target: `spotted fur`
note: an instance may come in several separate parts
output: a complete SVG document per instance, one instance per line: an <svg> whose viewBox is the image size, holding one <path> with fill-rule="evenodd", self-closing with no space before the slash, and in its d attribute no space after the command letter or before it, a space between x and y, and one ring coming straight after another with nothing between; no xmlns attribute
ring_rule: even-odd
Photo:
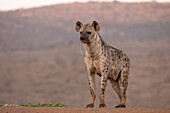
<svg viewBox="0 0 170 113"><path fill-rule="evenodd" d="M107 81L110 80L110 82L114 90L117 94L119 98L119 105L116 106L116 108L122 107L126 107L126 92L128 84L128 78L129 74L130 62L129 58L120 50L115 48L104 42L98 32L100 29L99 23L95 21L94 20L92 24L87 24L83 25L80 21L77 21L75 27L76 31L80 33L79 34L80 39L84 46L85 50L85 55L84 59L85 67L87 71L88 75L88 79L90 88L91 100L90 104L87 105L86 108L90 108L94 107L95 100L96 96L95 91L95 75L99 75L101 78L101 84L99 97L100 101L100 103L99 107L104 108L106 107L104 99L105 92Z"/></svg>

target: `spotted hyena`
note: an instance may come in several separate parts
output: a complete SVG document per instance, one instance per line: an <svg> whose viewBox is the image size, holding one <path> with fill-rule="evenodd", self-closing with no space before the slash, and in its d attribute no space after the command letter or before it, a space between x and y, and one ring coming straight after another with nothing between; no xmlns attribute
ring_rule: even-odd
<svg viewBox="0 0 170 113"><path fill-rule="evenodd" d="M120 100L119 105L115 106L117 107L115 108L126 107L126 92L128 84L128 78L130 65L130 61L128 57L120 50L115 48L104 42L98 32L100 29L98 22L94 21L93 21L91 25L89 24L83 24L79 21L77 21L75 26L75 30L80 33L79 34L80 40L84 46L85 50L85 54L84 61L86 70L87 70L91 96L91 100L90 104L87 105L86 108L90 108L94 107L94 102L96 97L95 90L95 74L99 75L101 78L101 84L99 97L100 101L100 103L99 107L102 108L108 107L105 104L104 97L106 86L107 80L110 80L112 86L114 90L117 94Z"/></svg>

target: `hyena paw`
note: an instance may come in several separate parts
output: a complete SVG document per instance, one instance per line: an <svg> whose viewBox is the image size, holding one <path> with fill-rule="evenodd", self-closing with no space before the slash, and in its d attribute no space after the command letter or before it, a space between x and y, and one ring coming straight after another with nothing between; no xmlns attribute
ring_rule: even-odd
<svg viewBox="0 0 170 113"><path fill-rule="evenodd" d="M93 108L94 106L94 104L88 104L88 106L87 104L85 108Z"/></svg>
<svg viewBox="0 0 170 113"><path fill-rule="evenodd" d="M126 108L126 105L120 104L119 105L114 108Z"/></svg>
<svg viewBox="0 0 170 113"><path fill-rule="evenodd" d="M108 107L104 104L100 104L99 107L102 108L106 108Z"/></svg>

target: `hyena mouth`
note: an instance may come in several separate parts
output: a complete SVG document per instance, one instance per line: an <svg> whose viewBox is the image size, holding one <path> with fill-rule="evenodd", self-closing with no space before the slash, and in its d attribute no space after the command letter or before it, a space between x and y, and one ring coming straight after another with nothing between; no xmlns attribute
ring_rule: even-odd
<svg viewBox="0 0 170 113"><path fill-rule="evenodd" d="M81 42L85 44L86 42L86 40L80 40Z"/></svg>
<svg viewBox="0 0 170 113"><path fill-rule="evenodd" d="M88 38L84 38L80 37L80 41L85 44L90 44L90 42Z"/></svg>

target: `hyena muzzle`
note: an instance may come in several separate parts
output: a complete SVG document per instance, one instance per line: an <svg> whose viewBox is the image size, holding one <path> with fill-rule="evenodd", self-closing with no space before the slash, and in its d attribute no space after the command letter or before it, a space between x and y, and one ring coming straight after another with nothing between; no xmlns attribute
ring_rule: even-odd
<svg viewBox="0 0 170 113"><path fill-rule="evenodd" d="M75 30L80 33L79 34L80 40L84 46L85 50L85 54L84 61L86 70L88 74L88 79L90 88L91 100L90 104L87 105L86 108L93 108L94 106L94 102L96 97L95 90L95 74L100 76L101 78L101 84L99 97L100 101L100 105L99 106L100 108L104 108L106 107L104 99L104 97L106 86L107 80L110 80L110 82L114 90L118 96L119 98L119 104L115 107L117 108L126 107L126 92L128 84L128 80L130 64L130 61L128 57L122 51L115 48L111 46L104 42L98 32L100 29L98 22L94 21L93 21L91 25L89 24L84 24L84 25L79 21L77 21L75 26Z"/></svg>

